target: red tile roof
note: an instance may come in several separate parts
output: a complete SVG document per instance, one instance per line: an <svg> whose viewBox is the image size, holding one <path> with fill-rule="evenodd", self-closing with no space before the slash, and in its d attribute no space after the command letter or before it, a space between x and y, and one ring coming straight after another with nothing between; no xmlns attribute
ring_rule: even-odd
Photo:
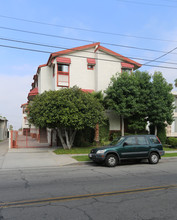
<svg viewBox="0 0 177 220"><path fill-rule="evenodd" d="M96 42L98 43L95 43L74 48L61 51L57 52L51 54L46 65L48 65L55 57L66 54L69 54L76 51L80 51L91 48L98 46L97 49L100 50L101 50L107 53L116 57L125 62L126 62L130 63L134 65L134 69L136 69L142 66L141 64L134 61L115 52L100 45L100 42Z"/></svg>
<svg viewBox="0 0 177 220"><path fill-rule="evenodd" d="M91 89L90 89L80 89L84 92L86 92L91 93L95 91Z"/></svg>
<svg viewBox="0 0 177 220"><path fill-rule="evenodd" d="M21 105L21 108L26 105L28 105L28 103L25 103Z"/></svg>
<svg viewBox="0 0 177 220"><path fill-rule="evenodd" d="M96 63L96 62L94 58L87 58L88 65L89 64L95 65Z"/></svg>
<svg viewBox="0 0 177 220"><path fill-rule="evenodd" d="M128 63L124 63L122 62L121 64L122 68L130 68L130 69L134 68L134 65Z"/></svg>
<svg viewBox="0 0 177 220"><path fill-rule="evenodd" d="M28 96L34 96L38 94L38 88L37 87L33 89L29 92Z"/></svg>

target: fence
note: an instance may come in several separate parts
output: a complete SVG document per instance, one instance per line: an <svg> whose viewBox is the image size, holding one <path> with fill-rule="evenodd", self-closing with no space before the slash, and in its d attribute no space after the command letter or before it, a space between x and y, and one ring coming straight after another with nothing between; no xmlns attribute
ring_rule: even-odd
<svg viewBox="0 0 177 220"><path fill-rule="evenodd" d="M9 148L34 148L45 147L49 147L49 144L47 143L39 143L40 137L39 129L31 128L30 129L26 129L18 131L11 130L10 132L9 143Z"/></svg>

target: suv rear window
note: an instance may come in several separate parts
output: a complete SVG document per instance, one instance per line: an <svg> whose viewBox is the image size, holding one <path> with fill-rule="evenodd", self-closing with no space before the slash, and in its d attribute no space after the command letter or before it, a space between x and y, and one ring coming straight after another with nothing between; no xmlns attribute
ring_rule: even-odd
<svg viewBox="0 0 177 220"><path fill-rule="evenodd" d="M154 144L160 144L160 143L157 137L150 137L151 142Z"/></svg>

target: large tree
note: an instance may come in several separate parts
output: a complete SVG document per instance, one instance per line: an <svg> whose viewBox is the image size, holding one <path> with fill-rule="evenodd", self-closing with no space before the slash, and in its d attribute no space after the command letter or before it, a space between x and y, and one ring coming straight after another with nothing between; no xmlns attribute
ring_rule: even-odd
<svg viewBox="0 0 177 220"><path fill-rule="evenodd" d="M101 123L104 119L104 109L100 102L90 94L82 91L76 87L71 88L67 88L56 91L47 91L41 94L36 96L32 102L28 107L29 112L28 114L29 122L33 124L38 127L46 127L56 129L64 149L69 149L72 147L77 130L84 129L86 127L90 127L94 128L97 123Z"/></svg>
<svg viewBox="0 0 177 220"><path fill-rule="evenodd" d="M144 130L148 120L151 125L155 127L155 134L157 134L157 129L165 125L165 123L171 124L173 120L173 95L171 94L172 86L167 83L160 72L155 72L152 77L146 72L136 71L130 74L126 72L121 74L117 75L111 79L111 82L107 90L105 91L106 95L105 99L108 109L111 109L117 112L121 116L122 122L122 135L124 135L124 118L128 119L129 127L132 131L133 129L135 133L139 131Z"/></svg>
<svg viewBox="0 0 177 220"><path fill-rule="evenodd" d="M155 72L152 78L153 78L151 91L150 96L150 102L148 105L148 119L152 126L153 125L155 129L155 133L157 136L157 128L159 127L163 127L166 122L170 125L173 121L173 112L174 108L173 101L174 103L174 98L171 92L172 88L173 89L172 85L167 83L161 72Z"/></svg>
<svg viewBox="0 0 177 220"><path fill-rule="evenodd" d="M138 70L133 73L138 82L137 87L139 91L139 96L136 100L136 103L137 107L135 112L129 117L128 122L128 128L136 133L140 131L145 130L145 128L147 124L149 107L148 107L151 102L150 98L151 88L152 87L151 82L151 77L148 72L144 71L140 71Z"/></svg>
<svg viewBox="0 0 177 220"><path fill-rule="evenodd" d="M137 99L139 98L140 92L139 88L138 87L138 81L134 74L130 74L126 72L121 73L123 74L118 74L115 76L111 77L111 82L109 86L106 91L105 90L106 95L105 99L106 107L107 108L116 112L120 115L121 119L122 127L121 132L122 130L122 136L124 136L124 119L134 115L138 110Z"/></svg>

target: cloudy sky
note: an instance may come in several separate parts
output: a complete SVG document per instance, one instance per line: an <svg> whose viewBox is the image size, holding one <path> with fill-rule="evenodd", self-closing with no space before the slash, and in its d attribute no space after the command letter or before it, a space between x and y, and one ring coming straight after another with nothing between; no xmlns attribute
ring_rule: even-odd
<svg viewBox="0 0 177 220"><path fill-rule="evenodd" d="M36 72L38 66L46 63L51 52L59 51L63 48L70 48L87 44L94 42L101 42L102 45L116 52L133 59L143 64L148 63L139 70L146 70L152 73L155 71L161 71L168 82L172 84L177 77L177 50L172 50L177 47L177 1L173 0L108 0L67 0L63 1L59 0L48 1L44 0L8 0L4 1L0 0L0 62L1 66L0 71L0 115L5 116L15 129L20 129L22 116L20 105L27 102L27 96L31 88L33 76ZM163 57L153 62L151 61L163 55Z"/></svg>

